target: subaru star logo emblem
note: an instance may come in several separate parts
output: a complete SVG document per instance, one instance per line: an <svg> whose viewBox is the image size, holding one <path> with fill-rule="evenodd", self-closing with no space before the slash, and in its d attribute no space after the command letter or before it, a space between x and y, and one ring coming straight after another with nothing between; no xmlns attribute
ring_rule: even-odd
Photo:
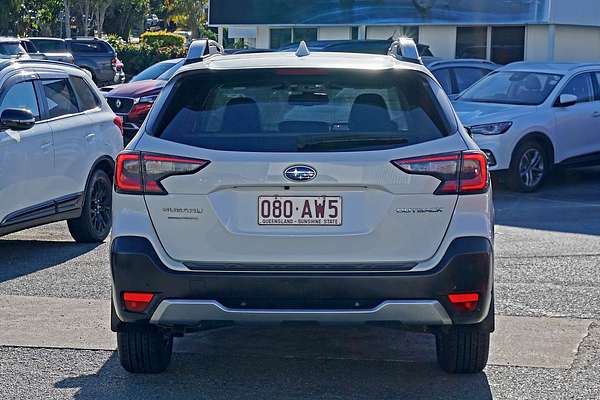
<svg viewBox="0 0 600 400"><path fill-rule="evenodd" d="M309 181L313 179L318 175L315 169L309 166L303 165L295 165L289 167L285 169L284 173L284 177L289 180L294 181L301 181L299 182Z"/></svg>
<svg viewBox="0 0 600 400"><path fill-rule="evenodd" d="M115 102L115 104L116 108L120 108L122 105L122 104L121 100L117 99Z"/></svg>

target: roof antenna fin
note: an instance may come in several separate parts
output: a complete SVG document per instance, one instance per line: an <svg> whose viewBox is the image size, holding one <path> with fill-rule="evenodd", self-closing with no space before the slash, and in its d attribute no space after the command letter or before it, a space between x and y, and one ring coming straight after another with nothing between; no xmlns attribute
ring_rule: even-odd
<svg viewBox="0 0 600 400"><path fill-rule="evenodd" d="M298 57L302 57L310 55L310 52L305 42L306 41L301 41L299 44L298 48L295 53L296 56Z"/></svg>

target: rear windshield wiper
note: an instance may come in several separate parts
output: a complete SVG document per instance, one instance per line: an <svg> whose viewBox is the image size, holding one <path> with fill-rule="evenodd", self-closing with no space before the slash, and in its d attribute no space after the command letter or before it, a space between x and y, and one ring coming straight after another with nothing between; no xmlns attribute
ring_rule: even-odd
<svg viewBox="0 0 600 400"><path fill-rule="evenodd" d="M333 149L340 148L372 146L407 144L408 139L395 136L384 136L386 137L378 136L371 137L365 136L338 136L340 137L324 138L316 138L312 140L300 142L297 146L298 150L315 149L325 149L329 148Z"/></svg>

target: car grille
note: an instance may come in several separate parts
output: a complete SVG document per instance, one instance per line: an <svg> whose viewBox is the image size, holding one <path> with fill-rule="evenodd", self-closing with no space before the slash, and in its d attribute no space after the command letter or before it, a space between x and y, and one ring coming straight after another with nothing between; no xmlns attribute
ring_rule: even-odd
<svg viewBox="0 0 600 400"><path fill-rule="evenodd" d="M114 112L118 114L127 114L132 108L134 104L134 100L130 98L112 97L107 97L107 101L109 105Z"/></svg>

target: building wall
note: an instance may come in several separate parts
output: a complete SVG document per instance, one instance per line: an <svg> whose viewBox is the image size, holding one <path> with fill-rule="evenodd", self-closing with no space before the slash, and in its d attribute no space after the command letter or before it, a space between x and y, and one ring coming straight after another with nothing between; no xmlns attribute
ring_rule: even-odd
<svg viewBox="0 0 600 400"><path fill-rule="evenodd" d="M351 39L351 27L320 27L318 30L318 40L334 40Z"/></svg>
<svg viewBox="0 0 600 400"><path fill-rule="evenodd" d="M551 0L549 10L549 17L547 21L552 24L565 24L585 26L593 26L600 27L600 0Z"/></svg>
<svg viewBox="0 0 600 400"><path fill-rule="evenodd" d="M268 49L270 46L270 34L269 27L267 26L258 26L257 28L256 43L256 47L259 48L263 48Z"/></svg>
<svg viewBox="0 0 600 400"><path fill-rule="evenodd" d="M391 37L396 33L402 32L402 28L398 26L366 26L366 39L387 39Z"/></svg>
<svg viewBox="0 0 600 400"><path fill-rule="evenodd" d="M555 61L600 61L600 28L596 27L566 26L556 26L556 35L554 49L554 57Z"/></svg>
<svg viewBox="0 0 600 400"><path fill-rule="evenodd" d="M432 52L436 57L447 58L454 58L456 49L456 26L421 26L419 29L419 41L420 43L429 45Z"/></svg>
<svg viewBox="0 0 600 400"><path fill-rule="evenodd" d="M534 62L547 61L550 59L552 50L549 46L550 27L546 25L530 25L526 27L525 44L525 60Z"/></svg>

